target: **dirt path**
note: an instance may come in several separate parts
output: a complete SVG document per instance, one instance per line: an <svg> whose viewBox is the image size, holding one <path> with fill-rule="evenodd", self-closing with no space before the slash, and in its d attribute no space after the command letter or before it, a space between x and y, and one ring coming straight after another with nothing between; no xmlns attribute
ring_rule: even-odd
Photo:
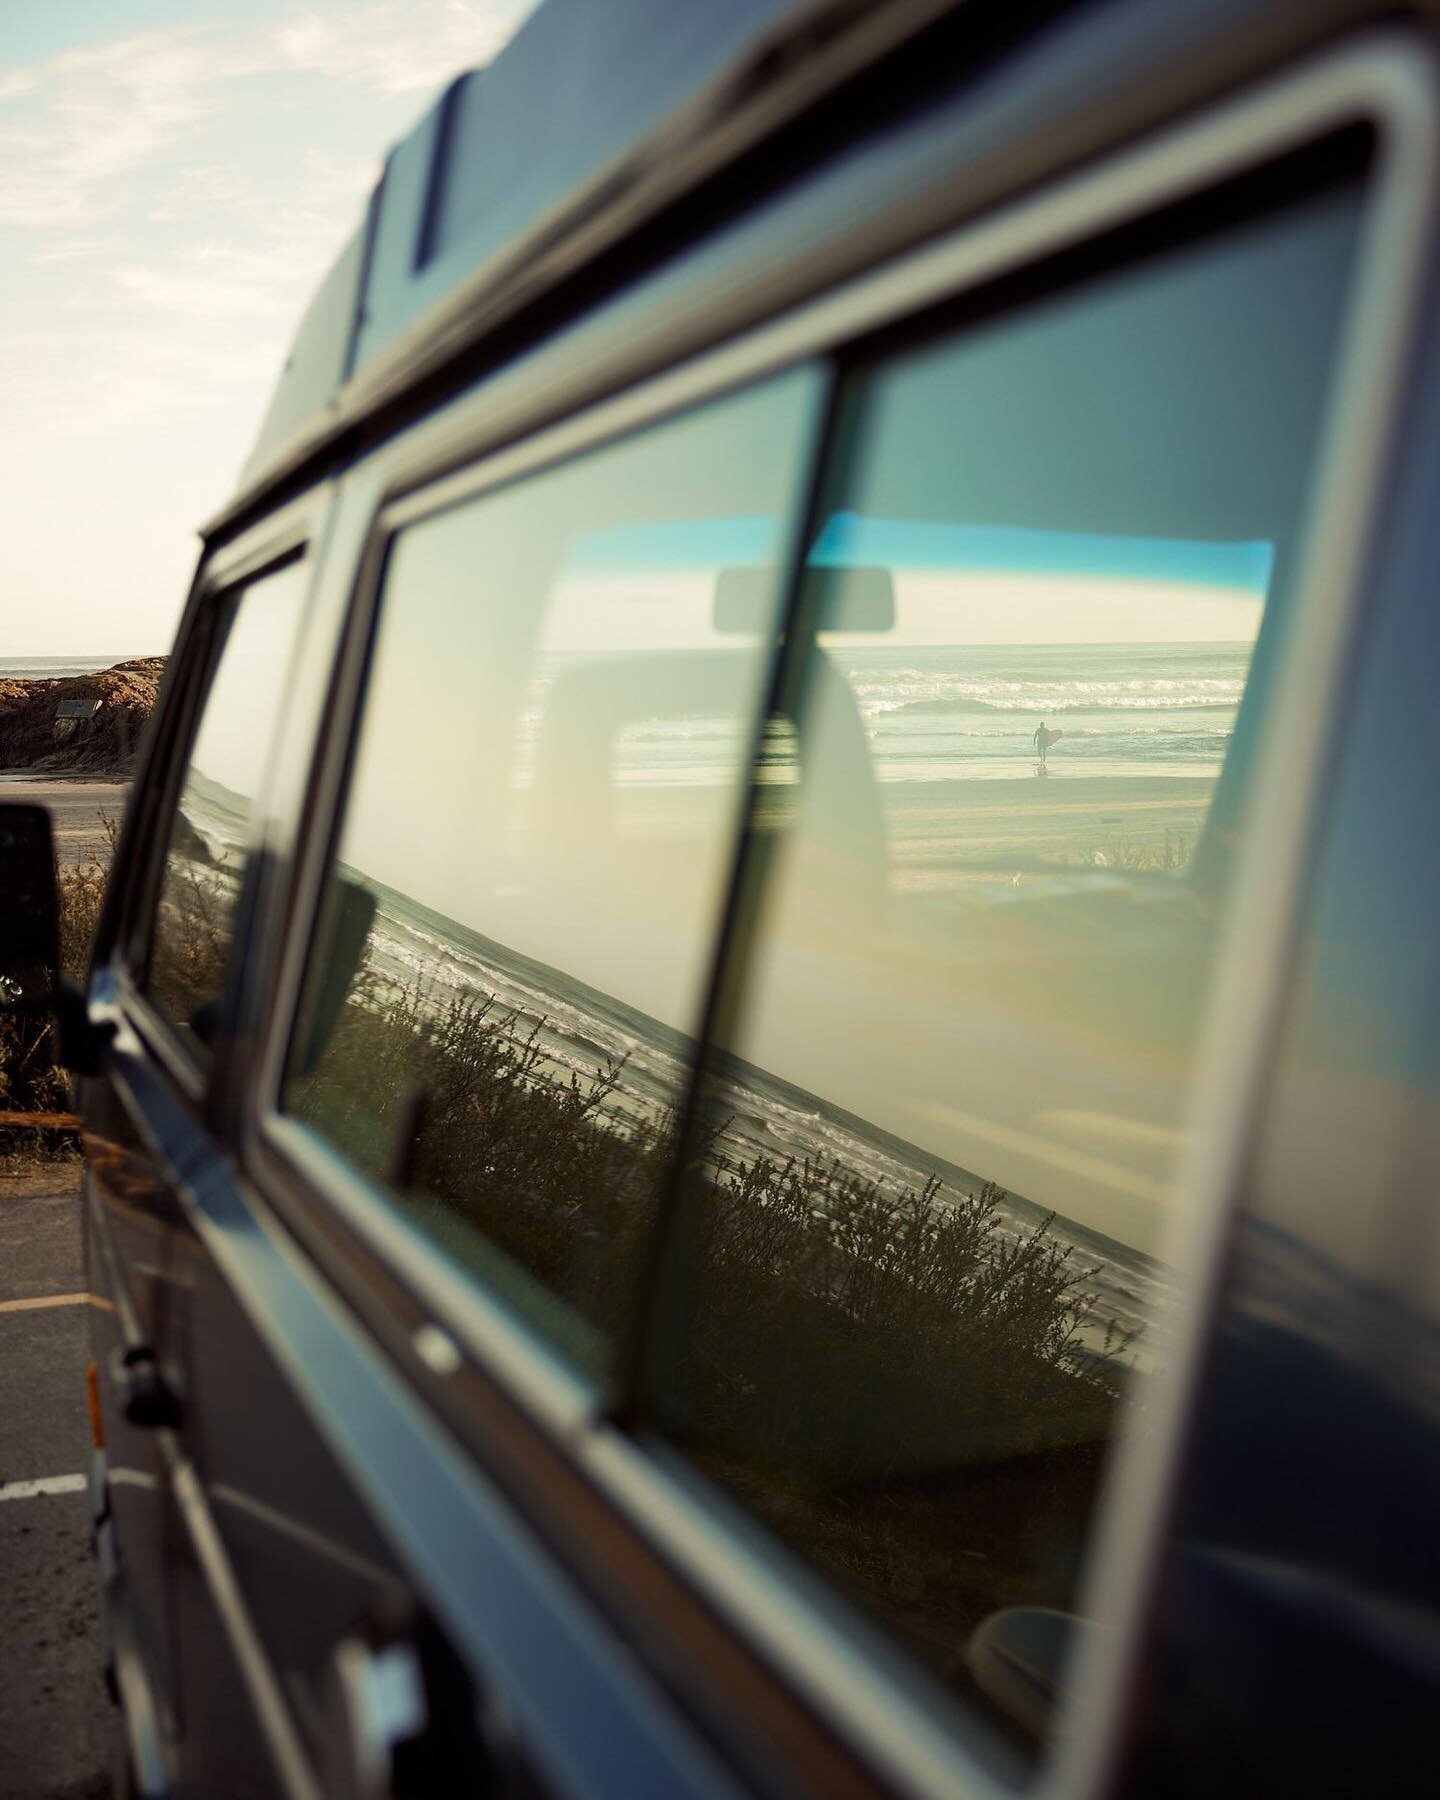
<svg viewBox="0 0 1440 1800"><path fill-rule="evenodd" d="M107 817L119 823L128 791L128 782L85 777L33 776L21 771L0 771L0 803L40 804L49 807L53 821L58 860L62 866L87 863L93 855L108 861L109 849L104 823Z"/></svg>

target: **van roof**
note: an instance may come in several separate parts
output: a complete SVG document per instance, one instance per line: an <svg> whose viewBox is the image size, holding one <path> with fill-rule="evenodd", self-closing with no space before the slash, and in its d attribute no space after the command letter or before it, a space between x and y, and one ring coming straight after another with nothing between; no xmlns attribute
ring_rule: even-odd
<svg viewBox="0 0 1440 1800"><path fill-rule="evenodd" d="M686 6L663 0L543 0L493 62L457 77L388 156L361 223L324 279L302 318L232 501L211 530L295 469L366 408L355 397L376 386L377 371L440 335L463 339L466 319L496 323L652 216L724 159L746 148L955 4L955 0L726 0L724 5Z"/></svg>

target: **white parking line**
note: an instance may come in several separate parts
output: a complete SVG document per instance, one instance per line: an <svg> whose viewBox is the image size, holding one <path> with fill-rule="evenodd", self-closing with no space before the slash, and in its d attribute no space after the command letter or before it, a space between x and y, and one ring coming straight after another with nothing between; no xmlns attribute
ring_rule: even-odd
<svg viewBox="0 0 1440 1800"><path fill-rule="evenodd" d="M69 1474L58 1476L0 1484L0 1502L53 1495L85 1490L87 1483L87 1476L83 1474Z"/></svg>

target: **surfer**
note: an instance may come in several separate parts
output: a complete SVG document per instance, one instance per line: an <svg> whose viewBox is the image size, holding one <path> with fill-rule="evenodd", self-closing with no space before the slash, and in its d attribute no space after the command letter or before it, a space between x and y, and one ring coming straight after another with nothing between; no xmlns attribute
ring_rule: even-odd
<svg viewBox="0 0 1440 1800"><path fill-rule="evenodd" d="M1048 729L1042 719L1033 735L1032 742L1037 761L1035 773L1043 777L1048 774L1048 750L1064 735L1062 729Z"/></svg>

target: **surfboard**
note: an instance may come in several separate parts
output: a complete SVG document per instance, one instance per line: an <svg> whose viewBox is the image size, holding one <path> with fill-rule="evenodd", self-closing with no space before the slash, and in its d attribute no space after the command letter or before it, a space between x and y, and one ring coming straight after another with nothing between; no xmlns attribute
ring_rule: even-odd
<svg viewBox="0 0 1440 1800"><path fill-rule="evenodd" d="M1062 738L1064 734L1062 729L1056 728L1044 728L1044 740L1046 748L1052 746Z"/></svg>

